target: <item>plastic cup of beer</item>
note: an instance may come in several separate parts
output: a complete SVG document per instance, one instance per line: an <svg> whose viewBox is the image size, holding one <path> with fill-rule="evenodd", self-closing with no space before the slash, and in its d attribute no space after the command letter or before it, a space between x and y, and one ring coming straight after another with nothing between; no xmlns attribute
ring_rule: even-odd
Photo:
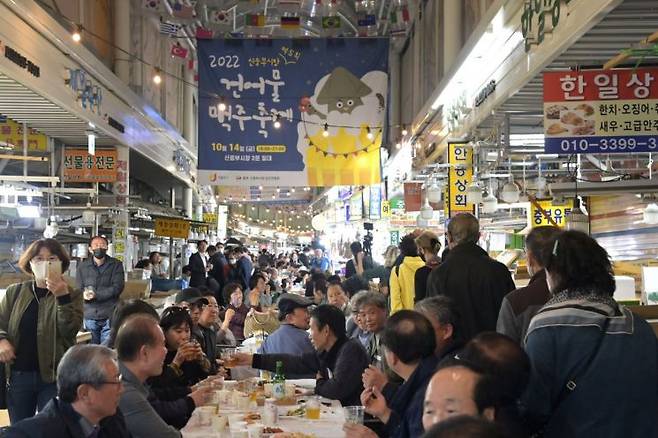
<svg viewBox="0 0 658 438"><path fill-rule="evenodd" d="M312 396L307 399L305 409L306 418L309 419L316 420L320 418L320 408L321 404L318 398Z"/></svg>
<svg viewBox="0 0 658 438"><path fill-rule="evenodd" d="M235 358L236 349L234 348L226 348L224 349L223 349L220 356L224 363L224 367L229 368L231 368L237 365Z"/></svg>
<svg viewBox="0 0 658 438"><path fill-rule="evenodd" d="M364 420L364 406L348 406L344 408L345 422L351 424L363 424Z"/></svg>

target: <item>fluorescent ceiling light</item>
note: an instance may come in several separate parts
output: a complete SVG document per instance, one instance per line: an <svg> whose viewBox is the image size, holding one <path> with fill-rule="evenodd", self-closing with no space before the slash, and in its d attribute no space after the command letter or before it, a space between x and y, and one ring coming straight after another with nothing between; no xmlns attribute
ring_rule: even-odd
<svg viewBox="0 0 658 438"><path fill-rule="evenodd" d="M511 147L518 146L539 146L543 147L545 138L543 134L511 134L509 137L509 143Z"/></svg>
<svg viewBox="0 0 658 438"><path fill-rule="evenodd" d="M36 218L40 217L39 206L35 205L18 205L17 209L19 217L24 218Z"/></svg>

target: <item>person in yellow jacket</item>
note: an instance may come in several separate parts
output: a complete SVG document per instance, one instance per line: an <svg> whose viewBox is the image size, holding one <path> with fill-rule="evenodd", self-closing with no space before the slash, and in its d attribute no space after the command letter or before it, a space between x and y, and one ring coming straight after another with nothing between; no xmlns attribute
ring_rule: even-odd
<svg viewBox="0 0 658 438"><path fill-rule="evenodd" d="M403 259L401 264L394 266L391 272L389 283L391 306L391 314L403 309L409 309L413 310L415 298L415 272L426 264L418 254L417 247L413 235L410 234L403 237L399 245Z"/></svg>

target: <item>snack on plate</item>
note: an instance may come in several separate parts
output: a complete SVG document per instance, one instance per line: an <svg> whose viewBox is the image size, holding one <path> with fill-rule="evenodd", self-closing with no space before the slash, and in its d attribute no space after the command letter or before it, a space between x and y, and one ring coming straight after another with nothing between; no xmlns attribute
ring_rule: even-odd
<svg viewBox="0 0 658 438"><path fill-rule="evenodd" d="M253 423L261 420L261 415L258 413L254 412L250 412L245 415L244 414L243 420L248 423L246 424L251 424Z"/></svg>
<svg viewBox="0 0 658 438"><path fill-rule="evenodd" d="M285 397L275 401L276 406L287 406L296 405L297 401L296 401L295 397Z"/></svg>
<svg viewBox="0 0 658 438"><path fill-rule="evenodd" d="M315 435L310 434L306 434L299 432L286 432L282 433L278 433L274 435L273 434L273 438L315 438Z"/></svg>
<svg viewBox="0 0 658 438"><path fill-rule="evenodd" d="M591 105L584 103L583 103L574 108L577 110L579 110L583 111L586 116L590 116L594 113L594 109Z"/></svg>
<svg viewBox="0 0 658 438"><path fill-rule="evenodd" d="M566 132L568 132L568 129L564 128L560 123L552 123L548 128L546 133L549 135L557 135Z"/></svg>
<svg viewBox="0 0 658 438"><path fill-rule="evenodd" d="M267 434L282 433L284 432L284 430L280 428L276 427L266 427L263 429L263 433Z"/></svg>
<svg viewBox="0 0 658 438"><path fill-rule="evenodd" d="M574 112L570 111L560 117L560 120L562 123L569 124L577 126L583 124L583 119L578 115Z"/></svg>
<svg viewBox="0 0 658 438"><path fill-rule="evenodd" d="M554 119L556 120L560 118L560 112L568 110L569 109L565 106L561 105L552 105L546 108L546 117L549 119Z"/></svg>
<svg viewBox="0 0 658 438"><path fill-rule="evenodd" d="M300 417L305 415L305 408L302 406L297 407L297 408L289 410L286 412L286 416L300 416Z"/></svg>

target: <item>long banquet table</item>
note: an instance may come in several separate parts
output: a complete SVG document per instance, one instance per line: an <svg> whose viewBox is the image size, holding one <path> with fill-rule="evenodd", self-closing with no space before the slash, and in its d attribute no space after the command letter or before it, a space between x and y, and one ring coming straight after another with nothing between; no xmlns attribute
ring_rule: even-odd
<svg viewBox="0 0 658 438"><path fill-rule="evenodd" d="M345 419L342 407L338 401L325 399L321 399L321 412L320 419L316 420L307 419L303 417L286 416L285 414L297 406L279 406L279 422L274 426L281 429L287 433L301 433L305 437L311 436L317 438L344 438L345 434L342 429ZM219 438L232 437L228 425L223 431L217 431L214 426L201 423L199 409L196 409L182 433L184 438ZM224 408L220 406L216 415L246 414L250 412L257 412L263 415L263 408L241 410L234 407ZM293 383L298 388L310 390L315 387L315 379L289 379L285 383ZM298 398L304 399L304 395Z"/></svg>

